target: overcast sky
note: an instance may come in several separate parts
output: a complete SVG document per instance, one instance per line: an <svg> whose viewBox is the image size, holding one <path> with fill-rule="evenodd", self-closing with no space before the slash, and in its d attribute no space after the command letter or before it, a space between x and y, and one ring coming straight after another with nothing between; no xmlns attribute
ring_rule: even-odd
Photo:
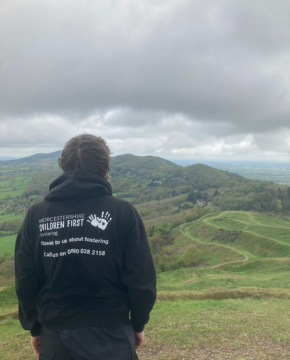
<svg viewBox="0 0 290 360"><path fill-rule="evenodd" d="M263 159L289 160L290 148L290 0L284 0L117 0L0 0L0 156L26 156L41 152L50 152L61 149L72 136L85 132L104 137L115 155L126 153L161 156L166 158Z"/></svg>

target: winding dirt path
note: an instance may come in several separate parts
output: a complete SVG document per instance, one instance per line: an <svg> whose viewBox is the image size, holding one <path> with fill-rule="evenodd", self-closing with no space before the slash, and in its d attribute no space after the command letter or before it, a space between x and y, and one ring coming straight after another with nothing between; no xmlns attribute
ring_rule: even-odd
<svg viewBox="0 0 290 360"><path fill-rule="evenodd" d="M249 257L245 254L241 252L240 251L228 246L220 244L212 244L200 241L193 237L183 230L183 226L188 224L182 224L181 226L180 224L180 229L182 233L182 234L188 237L194 241L199 243L202 244L214 245L224 247L232 250L237 252L245 257L243 260L237 260L223 263L219 264L210 267L208 268L214 269L212 268L217 268L222 266L231 264L235 263L246 262L249 260Z"/></svg>
<svg viewBox="0 0 290 360"><path fill-rule="evenodd" d="M243 231L254 234L254 235L271 240L275 242L286 246L290 246L290 244L273 238L259 233L254 231L248 230L247 229L253 225L249 224L251 225L246 225L244 229L241 231ZM261 223L259 223L253 220L253 222L254 222L259 226L268 227L266 226L273 228L288 230L290 231L290 229L285 227L274 227L276 226L265 225ZM206 219L203 220L209 225L218 228L221 227L208 221L207 217ZM232 219L231 220L244 224L245 222L240 220ZM228 230L233 230L235 229L225 228ZM236 249L235 251L237 251Z"/></svg>

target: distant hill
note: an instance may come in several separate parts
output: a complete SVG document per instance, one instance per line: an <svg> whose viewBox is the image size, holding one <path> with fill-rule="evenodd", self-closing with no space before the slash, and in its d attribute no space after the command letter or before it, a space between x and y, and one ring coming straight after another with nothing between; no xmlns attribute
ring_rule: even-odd
<svg viewBox="0 0 290 360"><path fill-rule="evenodd" d="M60 150L50 153L38 153L31 156L25 157L19 159L7 160L5 161L5 165L9 165L27 163L36 162L40 161L44 159L49 159L53 158L58 157L61 155L62 150ZM1 164L1 160L0 162Z"/></svg>
<svg viewBox="0 0 290 360"><path fill-rule="evenodd" d="M113 181L117 178L123 177L126 175L128 177L136 177L158 182L161 181L161 184L172 189L176 186L181 186L188 185L193 187L193 189L205 190L209 188L230 187L246 182L248 180L240 175L216 169L206 165L200 164L196 164L191 166L185 167L180 166L172 162L159 157L149 156L142 157L129 154L111 157L111 165L110 174Z"/></svg>
<svg viewBox="0 0 290 360"><path fill-rule="evenodd" d="M209 187L218 187L225 186L230 181L244 182L245 178L239 175L225 171L219 170L203 164L196 164L191 166L185 167L180 166L168 160L159 157L151 156L137 156L130 154L123 154L111 158L110 171L111 177L118 177L125 174L129 174L153 180L162 180L166 181L167 178L178 178L183 179L182 184L188 183L205 184ZM58 158L61 154L62 150L61 150L50 153L38 153L27 157L5 161L5 165L20 165L26 163L35 163L40 162L43 160Z"/></svg>
<svg viewBox="0 0 290 360"><path fill-rule="evenodd" d="M137 156L130 154L111 157L110 172L110 180L115 196L129 201L135 204L139 204L154 200L161 200L186 194L186 201L195 204L197 200L204 200L204 204L211 203L222 210L230 210L285 211L290 211L290 192L285 186L263 181L250 180L240 175L201 164L183 167L163 158L152 156ZM48 191L48 184L52 181L54 176L61 173L58 167L57 160L61 154L61 150L46 154L37 154L24 158L2 162L3 167L0 171L0 176L33 176L31 183L23 195L28 196L35 194L42 195Z"/></svg>
<svg viewBox="0 0 290 360"><path fill-rule="evenodd" d="M181 167L172 162L162 158L153 156L137 156L130 154L126 154L117 156L111 158L110 171L111 174L119 174L131 172L137 175L144 176L151 176L157 172L161 174L167 173L165 174L171 173L176 171L180 171Z"/></svg>
<svg viewBox="0 0 290 360"><path fill-rule="evenodd" d="M186 167L180 166L168 160L159 157L151 156L137 156L130 154L115 156L111 158L111 174L122 174L131 172L137 175L141 175L152 176L152 174L159 177L165 174L170 174L174 176L181 176L190 181L199 182L206 182L210 185L216 184L216 187L223 186L230 180L243 182L247 179L242 176L226 171L219 170L203 164L197 164Z"/></svg>
<svg viewBox="0 0 290 360"><path fill-rule="evenodd" d="M196 184L203 184L203 187L210 187L214 188L225 187L232 187L233 184L237 185L237 183L242 183L248 180L243 176L214 168L207 165L199 164L194 165L183 168L184 177L189 181Z"/></svg>

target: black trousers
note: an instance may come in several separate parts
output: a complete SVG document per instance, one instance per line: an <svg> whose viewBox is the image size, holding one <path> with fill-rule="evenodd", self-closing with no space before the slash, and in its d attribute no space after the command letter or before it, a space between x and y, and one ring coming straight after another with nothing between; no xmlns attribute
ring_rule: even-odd
<svg viewBox="0 0 290 360"><path fill-rule="evenodd" d="M41 332L41 348L39 360L139 360L135 350L135 339L133 329L131 325L115 325L117 326L95 327L90 327L64 330L59 332L50 330L43 326Z"/></svg>

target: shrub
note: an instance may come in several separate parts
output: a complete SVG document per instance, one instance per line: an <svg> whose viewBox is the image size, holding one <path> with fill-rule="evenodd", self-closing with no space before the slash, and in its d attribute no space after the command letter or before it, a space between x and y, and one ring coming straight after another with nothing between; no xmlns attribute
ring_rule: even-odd
<svg viewBox="0 0 290 360"><path fill-rule="evenodd" d="M12 260L8 260L0 265L0 275L2 275L5 279L10 278L14 276L15 275L14 268L14 261Z"/></svg>
<svg viewBox="0 0 290 360"><path fill-rule="evenodd" d="M184 252L181 258L181 259L186 266L189 267L194 266L196 262L200 259L201 254L202 254L200 250L197 249L195 245L189 245Z"/></svg>
<svg viewBox="0 0 290 360"><path fill-rule="evenodd" d="M10 254L8 253L4 253L6 254L0 255L0 264L1 264L9 260L13 260L13 256Z"/></svg>
<svg viewBox="0 0 290 360"><path fill-rule="evenodd" d="M180 207L182 210L185 210L193 208L194 205L190 202L185 202L181 204Z"/></svg>
<svg viewBox="0 0 290 360"><path fill-rule="evenodd" d="M153 235L154 227L150 225L147 227L146 228L146 233L148 237L151 237Z"/></svg>
<svg viewBox="0 0 290 360"><path fill-rule="evenodd" d="M194 211L190 211L185 217L185 221L187 222L191 222L199 218L199 214L198 213Z"/></svg>
<svg viewBox="0 0 290 360"><path fill-rule="evenodd" d="M159 252L161 249L163 245L163 239L161 237L157 236L152 236L154 237L149 238L149 243L154 252L155 253Z"/></svg>
<svg viewBox="0 0 290 360"><path fill-rule="evenodd" d="M169 233L172 228L172 224L170 223L164 223L163 225L159 226L154 229L153 236L157 236L166 237Z"/></svg>
<svg viewBox="0 0 290 360"><path fill-rule="evenodd" d="M178 219L174 219L172 222L172 228L175 228L179 226L185 222L180 218L176 218Z"/></svg>

